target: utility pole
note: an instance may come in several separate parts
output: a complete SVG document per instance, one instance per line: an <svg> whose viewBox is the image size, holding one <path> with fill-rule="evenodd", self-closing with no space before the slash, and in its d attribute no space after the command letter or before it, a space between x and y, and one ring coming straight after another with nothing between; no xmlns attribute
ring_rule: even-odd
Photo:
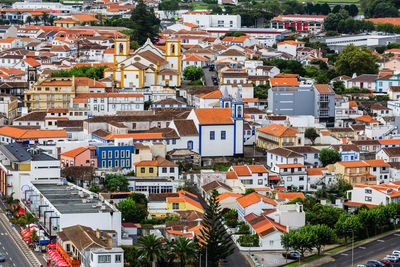
<svg viewBox="0 0 400 267"><path fill-rule="evenodd" d="M354 230L352 230L352 267L354 266Z"/></svg>
<svg viewBox="0 0 400 267"><path fill-rule="evenodd" d="M77 58L81 57L80 56L80 33L78 33L77 48Z"/></svg>

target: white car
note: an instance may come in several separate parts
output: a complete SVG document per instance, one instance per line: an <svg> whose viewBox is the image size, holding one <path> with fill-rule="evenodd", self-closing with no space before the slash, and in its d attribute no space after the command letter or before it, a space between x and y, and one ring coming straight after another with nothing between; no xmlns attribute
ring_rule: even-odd
<svg viewBox="0 0 400 267"><path fill-rule="evenodd" d="M399 250L395 250L391 253L394 254L400 254L400 251Z"/></svg>
<svg viewBox="0 0 400 267"><path fill-rule="evenodd" d="M396 260L400 260L400 254L398 253L392 253L392 256L394 256L398 259Z"/></svg>

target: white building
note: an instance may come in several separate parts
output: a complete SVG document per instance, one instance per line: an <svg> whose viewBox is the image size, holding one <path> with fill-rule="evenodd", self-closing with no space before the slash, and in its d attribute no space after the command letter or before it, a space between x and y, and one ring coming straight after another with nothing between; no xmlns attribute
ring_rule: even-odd
<svg viewBox="0 0 400 267"><path fill-rule="evenodd" d="M263 188L268 185L268 173L266 168L262 165L247 165L243 166L231 166L229 170L230 172L234 172L242 184L247 188Z"/></svg>
<svg viewBox="0 0 400 267"><path fill-rule="evenodd" d="M206 28L210 27L215 28L219 27L240 28L241 26L241 16L239 15L228 15L220 14L216 15L204 14L183 14L182 18L184 23L191 23L197 25L201 28Z"/></svg>
<svg viewBox="0 0 400 267"><path fill-rule="evenodd" d="M62 182L47 182L35 181L28 187L23 188L23 200L27 208L39 218L39 222L47 235L52 236L66 227L73 226L78 222L82 225L94 229L111 230L117 232L117 245L121 244L121 212L108 202L101 196L70 183Z"/></svg>

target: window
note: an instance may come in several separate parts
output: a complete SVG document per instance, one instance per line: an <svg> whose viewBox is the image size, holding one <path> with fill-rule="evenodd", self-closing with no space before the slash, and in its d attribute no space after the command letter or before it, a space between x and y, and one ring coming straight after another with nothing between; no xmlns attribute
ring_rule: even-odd
<svg viewBox="0 0 400 267"><path fill-rule="evenodd" d="M108 153L108 157L111 158L112 156L112 151L109 151Z"/></svg>
<svg viewBox="0 0 400 267"><path fill-rule="evenodd" d="M106 152L104 150L102 153L102 157L105 158L106 156Z"/></svg>
<svg viewBox="0 0 400 267"><path fill-rule="evenodd" d="M365 199L365 201L371 202L372 201L372 197L366 196Z"/></svg>
<svg viewBox="0 0 400 267"><path fill-rule="evenodd" d="M300 176L299 179L299 181L304 181L304 176Z"/></svg>
<svg viewBox="0 0 400 267"><path fill-rule="evenodd" d="M142 174L143 173L145 172L145 168L142 167L140 170Z"/></svg>
<svg viewBox="0 0 400 267"><path fill-rule="evenodd" d="M119 158L119 151L115 151L115 158Z"/></svg>
<svg viewBox="0 0 400 267"><path fill-rule="evenodd" d="M365 189L365 193L368 194L372 194L372 190L370 189Z"/></svg>
<svg viewBox="0 0 400 267"><path fill-rule="evenodd" d="M179 203L173 203L173 209L179 209Z"/></svg>
<svg viewBox="0 0 400 267"><path fill-rule="evenodd" d="M111 263L111 255L99 255L98 258L98 263Z"/></svg>
<svg viewBox="0 0 400 267"><path fill-rule="evenodd" d="M162 169L162 173L167 173L167 167L163 167Z"/></svg>
<svg viewBox="0 0 400 267"><path fill-rule="evenodd" d="M210 140L215 140L215 131L210 131Z"/></svg>
<svg viewBox="0 0 400 267"><path fill-rule="evenodd" d="M104 159L102 162L102 167L105 167L106 165L106 161Z"/></svg>
<svg viewBox="0 0 400 267"><path fill-rule="evenodd" d="M115 255L115 263L121 263L122 259L122 256L121 258L122 255Z"/></svg>
<svg viewBox="0 0 400 267"><path fill-rule="evenodd" d="M189 150L193 150L193 141L188 141L187 144L187 149Z"/></svg>
<svg viewBox="0 0 400 267"><path fill-rule="evenodd" d="M287 177L287 181L290 182L292 181L292 177Z"/></svg>
<svg viewBox="0 0 400 267"><path fill-rule="evenodd" d="M170 173L174 173L175 172L175 168L174 167L170 167Z"/></svg>
<svg viewBox="0 0 400 267"><path fill-rule="evenodd" d="M149 168L149 173L153 173L154 172L154 168L152 167Z"/></svg>
<svg viewBox="0 0 400 267"><path fill-rule="evenodd" d="M66 247L67 252L71 251L70 250L70 244L67 244Z"/></svg>
<svg viewBox="0 0 400 267"><path fill-rule="evenodd" d="M263 183L263 179L258 179L258 185L262 185Z"/></svg>
<svg viewBox="0 0 400 267"><path fill-rule="evenodd" d="M129 150L126 150L126 157L128 158L130 155Z"/></svg>
<svg viewBox="0 0 400 267"><path fill-rule="evenodd" d="M121 158L124 158L125 156L125 151L123 149L121 152Z"/></svg>
<svg viewBox="0 0 400 267"><path fill-rule="evenodd" d="M130 163L129 165L129 160L126 160L126 167L129 167Z"/></svg>
<svg viewBox="0 0 400 267"><path fill-rule="evenodd" d="M226 131L221 131L221 140L225 140L226 138Z"/></svg>
<svg viewBox="0 0 400 267"><path fill-rule="evenodd" d="M119 160L115 160L115 167L119 167Z"/></svg>

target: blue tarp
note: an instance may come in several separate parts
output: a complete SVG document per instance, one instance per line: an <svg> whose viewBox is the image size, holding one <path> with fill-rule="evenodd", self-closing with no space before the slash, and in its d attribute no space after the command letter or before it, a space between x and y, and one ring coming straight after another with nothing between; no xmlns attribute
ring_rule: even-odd
<svg viewBox="0 0 400 267"><path fill-rule="evenodd" d="M39 244L42 245L46 245L50 243L50 240L39 240Z"/></svg>

